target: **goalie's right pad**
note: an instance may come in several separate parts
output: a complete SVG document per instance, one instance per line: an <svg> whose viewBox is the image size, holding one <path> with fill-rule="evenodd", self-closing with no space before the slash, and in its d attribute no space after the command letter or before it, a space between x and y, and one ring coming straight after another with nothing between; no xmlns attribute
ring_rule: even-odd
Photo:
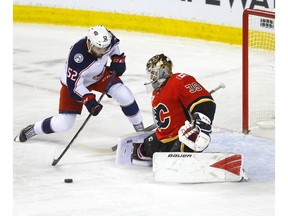
<svg viewBox="0 0 288 216"><path fill-rule="evenodd" d="M188 183L193 183L232 182L236 182L244 180L248 180L248 176L245 173L243 169L244 163L244 159L241 154L237 154L230 152L221 152L199 153L193 153L187 152L183 153L175 152L156 152L153 156L153 172L154 180L158 182Z"/></svg>
<svg viewBox="0 0 288 216"><path fill-rule="evenodd" d="M191 149L196 152L201 152L205 150L208 146L211 140L210 135L211 131L212 133L211 126L211 120L205 115L201 113L197 112L194 115L195 119L190 124L190 122L186 120L184 125L180 128L178 132L179 140L184 144Z"/></svg>

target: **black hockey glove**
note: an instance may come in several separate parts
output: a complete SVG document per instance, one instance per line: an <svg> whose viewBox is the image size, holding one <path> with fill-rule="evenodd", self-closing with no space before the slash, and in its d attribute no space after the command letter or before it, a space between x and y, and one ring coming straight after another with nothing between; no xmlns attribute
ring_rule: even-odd
<svg viewBox="0 0 288 216"><path fill-rule="evenodd" d="M99 114L103 107L101 104L96 101L96 98L94 94L93 93L89 93L89 94L84 95L82 99L82 103L84 104L91 115L96 116Z"/></svg>
<svg viewBox="0 0 288 216"><path fill-rule="evenodd" d="M110 71L115 71L117 75L117 76L121 76L125 71L126 70L126 66L125 59L126 57L123 52L121 55L116 55L116 54L111 57Z"/></svg>

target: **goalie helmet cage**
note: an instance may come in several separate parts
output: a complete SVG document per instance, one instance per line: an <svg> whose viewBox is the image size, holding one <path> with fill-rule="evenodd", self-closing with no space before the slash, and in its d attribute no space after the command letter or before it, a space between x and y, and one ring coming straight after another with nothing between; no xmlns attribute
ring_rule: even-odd
<svg viewBox="0 0 288 216"><path fill-rule="evenodd" d="M275 34L274 32L275 12L255 9L245 9L243 13L242 52L242 130L244 134L248 134L251 127L256 126L270 128L274 128L275 114L275 69Z"/></svg>

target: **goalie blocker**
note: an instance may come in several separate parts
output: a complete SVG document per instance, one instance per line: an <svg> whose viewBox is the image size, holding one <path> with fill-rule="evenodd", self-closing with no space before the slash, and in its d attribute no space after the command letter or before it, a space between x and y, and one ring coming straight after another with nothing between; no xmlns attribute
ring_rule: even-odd
<svg viewBox="0 0 288 216"><path fill-rule="evenodd" d="M248 179L243 170L243 155L227 152L199 153L166 152L156 152L153 156L153 172L154 180L158 182L190 183L227 182L236 182ZM137 143L144 142L142 141L153 132L136 132L120 138L116 155L116 166L126 166L132 165L132 160L131 158L133 150L133 143Z"/></svg>

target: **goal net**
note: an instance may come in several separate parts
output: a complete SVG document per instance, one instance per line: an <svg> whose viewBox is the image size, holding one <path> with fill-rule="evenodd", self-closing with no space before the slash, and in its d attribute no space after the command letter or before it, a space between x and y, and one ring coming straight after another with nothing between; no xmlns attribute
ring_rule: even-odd
<svg viewBox="0 0 288 216"><path fill-rule="evenodd" d="M247 134L253 127L268 128L274 128L275 122L275 35L274 31L275 17L275 13L272 11L267 11L255 9L245 9L243 13L243 34L242 53L243 63L242 67L243 71L242 78L242 92L243 117L242 125L243 133Z"/></svg>

